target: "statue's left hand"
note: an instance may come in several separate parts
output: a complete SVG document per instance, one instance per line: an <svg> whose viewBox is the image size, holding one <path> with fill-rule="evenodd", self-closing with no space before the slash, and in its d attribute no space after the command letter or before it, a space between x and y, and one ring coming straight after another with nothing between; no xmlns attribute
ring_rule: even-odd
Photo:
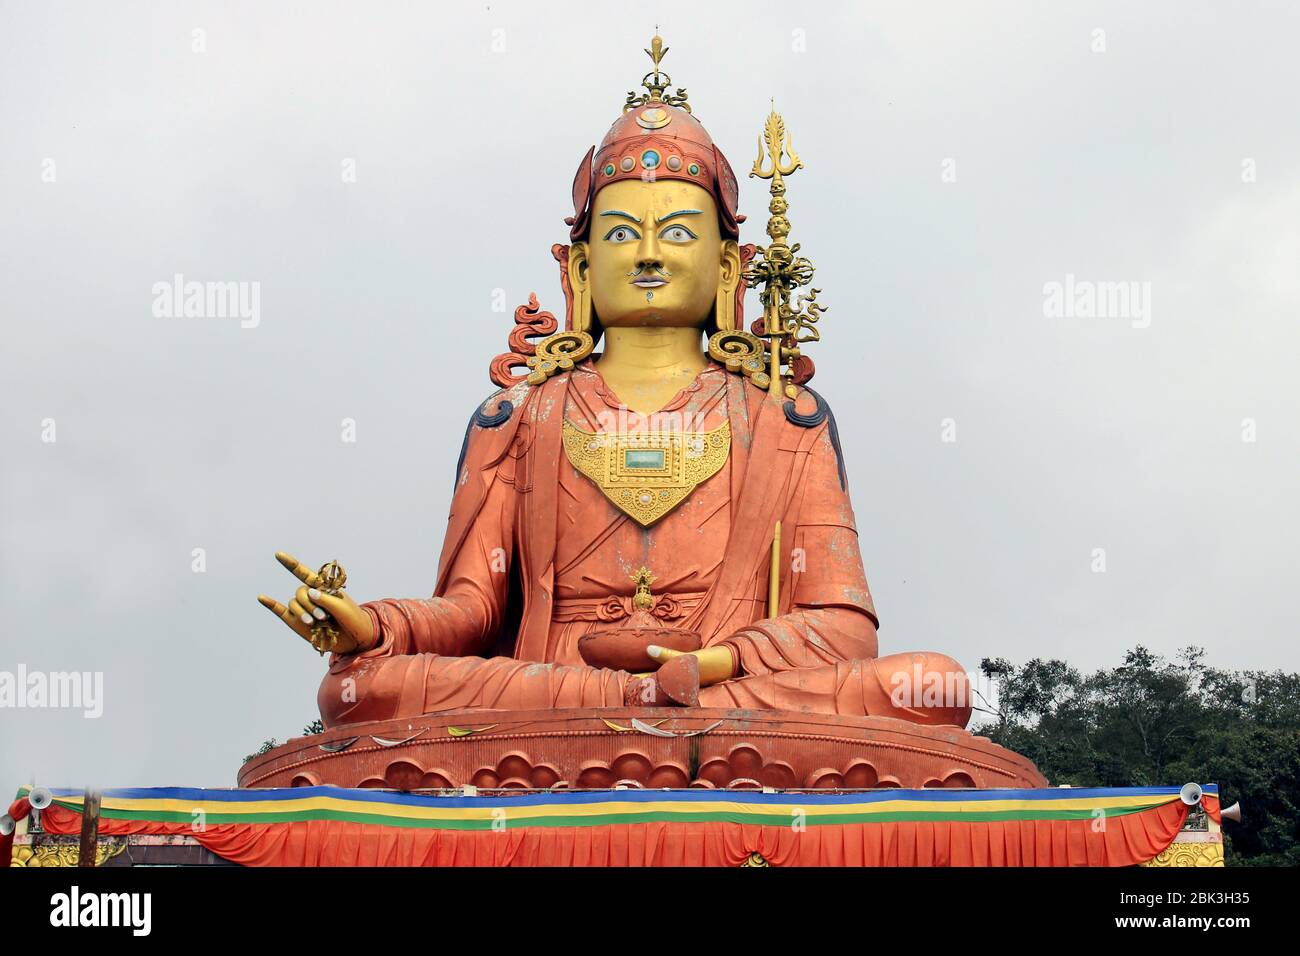
<svg viewBox="0 0 1300 956"><path fill-rule="evenodd" d="M733 669L734 663L731 653L725 647L712 647L690 652L684 652L651 644L647 649L648 656L662 664L688 653L698 657L700 664L700 682L702 687L731 679L734 675Z"/></svg>
<svg viewBox="0 0 1300 956"><path fill-rule="evenodd" d="M322 653L329 651L340 654L346 654L372 647L378 638L369 615L342 589L333 594L322 590L322 583L317 573L285 552L277 552L275 556L278 562L302 582L287 606L265 595L259 595L258 602L270 610L288 626ZM337 632L336 639L328 646L322 646L322 641L312 632L315 623L331 624Z"/></svg>

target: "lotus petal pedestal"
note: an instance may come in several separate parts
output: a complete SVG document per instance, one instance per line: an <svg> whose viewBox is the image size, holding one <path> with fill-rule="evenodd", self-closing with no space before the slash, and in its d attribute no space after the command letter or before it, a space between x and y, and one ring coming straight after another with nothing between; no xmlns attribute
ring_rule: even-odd
<svg viewBox="0 0 1300 956"><path fill-rule="evenodd" d="M407 790L461 788L607 788L621 785L652 788L828 789L907 788L1033 788L1048 784L1030 760L957 727L927 727L884 717L843 717L776 711L622 707L539 710L461 710L408 719L346 725L318 735L296 738L244 764L239 774L240 787L334 786Z"/></svg>

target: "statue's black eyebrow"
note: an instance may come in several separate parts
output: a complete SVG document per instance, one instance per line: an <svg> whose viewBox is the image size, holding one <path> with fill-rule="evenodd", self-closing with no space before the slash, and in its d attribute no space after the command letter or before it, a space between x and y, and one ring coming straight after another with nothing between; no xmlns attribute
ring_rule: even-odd
<svg viewBox="0 0 1300 956"><path fill-rule="evenodd" d="M619 216L630 220L638 224L642 223L642 220L626 212L619 210L605 210L598 215L603 216Z"/></svg>

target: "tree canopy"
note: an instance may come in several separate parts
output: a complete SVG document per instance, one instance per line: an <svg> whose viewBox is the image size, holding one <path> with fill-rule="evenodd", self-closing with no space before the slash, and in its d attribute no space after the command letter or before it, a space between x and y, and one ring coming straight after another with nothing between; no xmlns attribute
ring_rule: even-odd
<svg viewBox="0 0 1300 956"><path fill-rule="evenodd" d="M1224 807L1239 799L1243 808L1243 823L1224 826L1226 855L1230 865L1300 866L1300 675L1273 671L1228 671L1206 666L1203 649L1186 647L1172 661L1139 645L1125 654L1122 665L1085 675L1061 660L1034 659L1018 667L1001 658L982 660L980 669L998 688L996 700L974 731L1032 759L1053 785L1108 787L1180 785L1187 782L1218 783Z"/></svg>

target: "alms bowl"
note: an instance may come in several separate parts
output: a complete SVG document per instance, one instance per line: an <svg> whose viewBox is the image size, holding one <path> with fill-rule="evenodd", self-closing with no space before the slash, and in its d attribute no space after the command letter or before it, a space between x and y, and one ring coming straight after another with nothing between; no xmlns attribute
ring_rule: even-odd
<svg viewBox="0 0 1300 956"><path fill-rule="evenodd" d="M702 647L701 634L691 630L663 627L625 627L593 631L578 639L578 651L587 665L640 673L656 670L661 663L650 658L645 650L650 646L655 645L683 652L695 651Z"/></svg>

